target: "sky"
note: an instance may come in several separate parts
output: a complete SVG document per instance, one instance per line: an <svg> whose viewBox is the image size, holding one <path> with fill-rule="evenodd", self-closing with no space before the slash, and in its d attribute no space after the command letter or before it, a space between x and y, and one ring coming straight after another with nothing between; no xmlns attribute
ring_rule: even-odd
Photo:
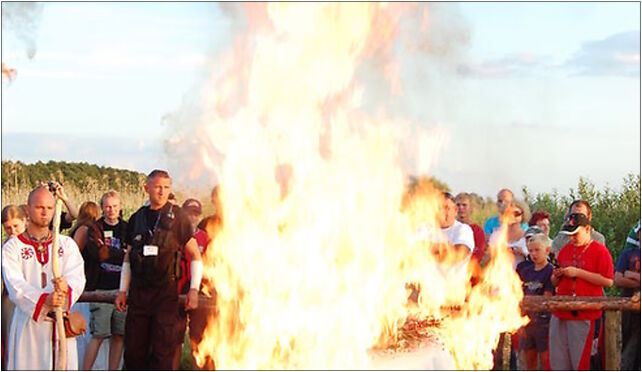
<svg viewBox="0 0 642 372"><path fill-rule="evenodd" d="M500 188L509 187L519 194L523 185L533 192L569 191L584 176L600 187L618 188L627 173L640 173L640 3L606 3L506 3L428 3L430 18L429 34L430 54L409 56L402 47L394 50L399 60L402 94L386 101L389 113L417 123L426 128L445 127L448 139L430 173L448 184L454 192L467 191L493 197ZM168 168L170 172L185 167L165 152L164 143L170 133L165 117L183 106L189 94L207 81L209 68L220 54L230 49L240 29L232 11L215 3L54 3L21 5L2 3L2 61L18 71L14 81L2 84L2 159L29 162L53 160L81 161L148 172L153 168ZM366 96L376 102L378 94L367 92Z"/></svg>

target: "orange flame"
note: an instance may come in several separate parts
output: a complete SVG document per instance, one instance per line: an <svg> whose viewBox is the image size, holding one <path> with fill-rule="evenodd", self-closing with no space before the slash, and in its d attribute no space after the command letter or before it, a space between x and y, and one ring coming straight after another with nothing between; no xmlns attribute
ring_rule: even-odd
<svg viewBox="0 0 642 372"><path fill-rule="evenodd" d="M203 139L201 166L212 172L221 183L219 191L226 223L207 250L205 277L216 287L218 312L210 320L202 341L193 352L200 366L210 356L220 369L342 368L375 368L371 350L395 342L399 328L409 316L443 318L438 333L458 368L489 368L500 332L514 330L525 323L518 306L522 293L504 244L492 249L492 260L485 270L480 284L471 289L465 260L461 261L436 228L441 210L440 193L429 187L405 199L405 175L400 165L403 142L410 131L407 123L388 118L382 110L376 115L365 114L362 100L366 86L357 83L357 69L362 59L390 52L400 19L414 10L406 4L347 3L303 4L272 3L252 7L251 17L262 22L253 35L241 41L217 68L231 71L211 78L218 84L208 87L198 137ZM418 128L422 164L433 164L444 135L430 136ZM402 93L394 58L380 66L395 95ZM408 305L410 282L421 288L416 305ZM448 305L461 306L461 312L446 314L441 310Z"/></svg>

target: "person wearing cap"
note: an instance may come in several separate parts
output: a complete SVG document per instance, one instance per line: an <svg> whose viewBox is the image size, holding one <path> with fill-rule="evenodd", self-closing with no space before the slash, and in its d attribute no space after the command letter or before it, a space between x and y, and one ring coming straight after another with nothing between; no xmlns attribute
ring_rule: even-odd
<svg viewBox="0 0 642 372"><path fill-rule="evenodd" d="M524 295L536 295L553 296L554 287L551 281L553 266L547 259L550 248L550 241L545 233L538 226L530 226L525 235L528 248L528 259L520 263L516 270L521 280ZM550 318L550 312L527 312L530 322L520 330L519 349L525 352L526 370L536 370L539 362L541 370L549 370L548 339L548 334Z"/></svg>
<svg viewBox="0 0 642 372"><path fill-rule="evenodd" d="M614 274L612 258L606 246L592 239L590 221L586 215L581 213L571 213L565 220L560 233L568 236L569 241L559 252L557 260L560 267L553 270L552 282L556 287L556 296L604 296L604 288L612 287ZM549 336L550 365L553 370L589 370L591 362L591 356L597 354L597 341L602 329L602 310L580 310L578 311L554 311L550 321Z"/></svg>
<svg viewBox="0 0 642 372"><path fill-rule="evenodd" d="M636 292L639 296L641 286L640 283L640 251L640 220L632 229L627 237L623 250L620 254L615 269L615 284L620 290L621 296L626 297L632 297ZM640 370L640 313L631 311L622 311L622 359L621 370Z"/></svg>
<svg viewBox="0 0 642 372"><path fill-rule="evenodd" d="M583 200L574 200L569 206L569 208L567 212L567 216L572 213L579 213L584 214L588 218L589 222L592 221L592 210L590 205L587 201ZM562 233L558 233L554 239L551 246L551 250L552 254L556 257L563 246L565 246L569 241L568 235ZM605 240L604 236L592 227L591 228L591 239L605 245Z"/></svg>
<svg viewBox="0 0 642 372"><path fill-rule="evenodd" d="M179 308L178 319L176 323L176 329L177 345L174 357L174 370L179 368L185 334L189 321L189 336L192 350L196 350L195 349L202 339L210 310L202 305L197 308L189 311ZM183 203L182 208L190 223L192 228L194 239L196 240L201 258L205 255L210 239L207 232L197 226L202 214L202 206L199 200L193 198L189 198ZM190 264L191 258L188 251L183 250L180 262L180 278L178 281L178 288L179 294L187 294L190 288L191 277ZM213 361L209 358L204 366L205 369L213 369ZM204 296L203 289L205 283L203 280L199 289L200 294ZM197 364L192 353L192 367L197 370Z"/></svg>

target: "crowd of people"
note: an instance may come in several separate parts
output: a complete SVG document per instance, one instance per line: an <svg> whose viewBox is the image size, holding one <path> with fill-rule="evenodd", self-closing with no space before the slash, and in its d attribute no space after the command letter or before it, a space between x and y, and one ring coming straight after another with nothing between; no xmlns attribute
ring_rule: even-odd
<svg viewBox="0 0 642 372"><path fill-rule="evenodd" d="M144 187L149 200L126 221L122 218L122 204L118 192L111 190L104 193L98 203L86 200L77 211L60 184L53 182L34 188L23 206L7 205L2 210L2 225L8 236L2 247L2 368L15 370L52 369L56 361L53 309L60 308L71 313L83 305L87 306L90 339L81 349L73 336L67 339L67 368L91 370L104 340L109 339L108 370L117 370L124 364L128 370L178 370L186 331L193 349L201 340L211 310L198 304L199 295L210 295L204 289L202 256L224 222L217 186L211 195L216 214L203 218L199 199L187 198L180 207L172 193L172 179L166 171L154 170L148 175ZM550 238L550 215L545 211L536 211L531 215L527 205L515 199L511 190L501 189L497 195L498 215L489 218L482 227L471 221L473 205L471 195L444 193L437 228L452 250L447 263L457 269L451 274L468 270L473 286L477 283L482 268L489 259L489 248L505 237L508 249L514 257L513 266L522 283L525 295L601 296L615 283L624 297L640 292L640 221L631 231L615 266L601 234L591 227L592 209L585 200L575 200L570 206L557 236ZM602 369L599 347L604 328L602 310L528 312L530 322L512 337L511 369L536 369L571 370ZM640 370L640 312L623 312L622 370ZM115 290L119 293L114 303L76 303L83 291L102 292ZM63 201L67 209L61 217L60 230L71 228L69 235L54 234L53 220L56 197ZM61 274L55 277L51 257L58 254ZM495 369L501 369L501 341L495 352ZM206 360L203 369L215 369L214 361ZM58 236L58 252L52 252L54 236ZM416 300L420 290L414 288L410 298ZM185 295L184 305L179 303L179 294Z"/></svg>

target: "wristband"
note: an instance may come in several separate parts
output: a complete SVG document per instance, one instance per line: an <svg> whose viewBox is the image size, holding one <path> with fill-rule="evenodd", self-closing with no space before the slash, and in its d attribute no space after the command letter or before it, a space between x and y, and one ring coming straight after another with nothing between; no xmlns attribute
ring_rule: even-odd
<svg viewBox="0 0 642 372"><path fill-rule="evenodd" d="M203 265L201 260L192 260L190 264L190 275L191 273L190 289L194 289L199 290L203 274Z"/></svg>
<svg viewBox="0 0 642 372"><path fill-rule="evenodd" d="M130 263L128 262L124 262L122 266L122 268L120 278L120 286L119 291L122 292L127 292L129 288L131 280L131 274Z"/></svg>

